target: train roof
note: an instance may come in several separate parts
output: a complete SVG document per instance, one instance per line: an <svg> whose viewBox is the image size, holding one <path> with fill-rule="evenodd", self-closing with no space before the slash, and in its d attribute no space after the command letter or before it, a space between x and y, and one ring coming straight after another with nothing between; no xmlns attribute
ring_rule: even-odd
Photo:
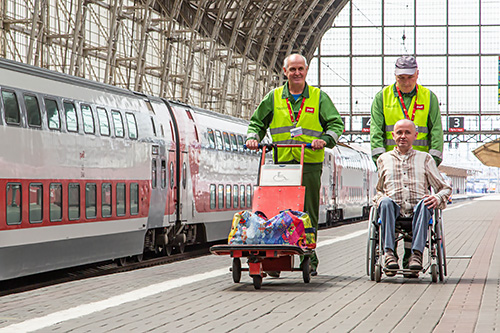
<svg viewBox="0 0 500 333"><path fill-rule="evenodd" d="M65 73L58 72L44 68L34 66L3 58L0 58L0 68L11 70L24 74L37 76L43 78L52 80L67 84L69 84L111 93L124 95L130 97L150 97L143 94L122 88L117 87L112 85L94 81L87 79L70 75Z"/></svg>
<svg viewBox="0 0 500 333"><path fill-rule="evenodd" d="M232 116L219 113L209 110L189 105L180 101L168 100L169 104L170 103L176 104L191 108L194 112L196 114L198 114L208 116L212 118L220 118L218 119L234 122L247 126L250 122L244 119Z"/></svg>

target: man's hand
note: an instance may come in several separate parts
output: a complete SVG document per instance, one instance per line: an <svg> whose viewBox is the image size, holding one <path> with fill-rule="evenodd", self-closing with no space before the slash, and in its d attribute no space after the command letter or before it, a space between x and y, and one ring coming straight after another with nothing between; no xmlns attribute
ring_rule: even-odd
<svg viewBox="0 0 500 333"><path fill-rule="evenodd" d="M425 206L429 208L433 209L437 207L439 203L439 200L434 196L430 195L426 195L423 197Z"/></svg>
<svg viewBox="0 0 500 333"><path fill-rule="evenodd" d="M316 139L311 142L312 150L317 150L322 149L326 146L326 142L324 140L320 139Z"/></svg>
<svg viewBox="0 0 500 333"><path fill-rule="evenodd" d="M245 144L246 144L247 148L253 150L258 150L259 148L259 142L257 140L253 139L248 139L250 140L247 140Z"/></svg>

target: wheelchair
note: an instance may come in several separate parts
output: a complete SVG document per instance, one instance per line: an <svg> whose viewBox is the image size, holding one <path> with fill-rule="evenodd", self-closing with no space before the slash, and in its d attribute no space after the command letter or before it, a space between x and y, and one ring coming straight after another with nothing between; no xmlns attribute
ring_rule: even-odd
<svg viewBox="0 0 500 333"><path fill-rule="evenodd" d="M423 267L421 271L417 271L406 269L389 270L384 267L383 256L383 237L381 237L381 222L379 218L377 208L373 205L370 210L368 225L368 234L366 264L366 272L372 281L380 282L383 272L391 276L399 274L406 276L416 275L420 272L425 273L430 270L432 282L437 282L438 278L442 282L447 274L447 267L443 223L441 210L435 209L432 217L429 222L428 238L426 242L426 249L423 254ZM412 237L412 218L399 217L396 221L396 228L395 249L397 249L398 242L403 239L411 241Z"/></svg>

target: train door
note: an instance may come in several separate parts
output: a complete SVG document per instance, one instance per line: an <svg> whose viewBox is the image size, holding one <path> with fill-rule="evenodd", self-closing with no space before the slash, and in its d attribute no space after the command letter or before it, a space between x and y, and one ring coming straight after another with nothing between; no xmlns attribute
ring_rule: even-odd
<svg viewBox="0 0 500 333"><path fill-rule="evenodd" d="M179 216L181 221L187 221L190 217L192 213L192 206L193 198L189 198L189 186L188 177L190 177L188 173L188 165L189 161L188 156L188 151L182 151L181 153L180 170L181 174L180 181L180 189L179 193L180 197L180 204L179 206L180 212Z"/></svg>
<svg viewBox="0 0 500 333"><path fill-rule="evenodd" d="M176 220L176 215L177 189L176 178L177 180L176 173L176 150L169 150L168 153L167 167L168 169L168 183L167 185L169 189L166 202L165 215L167 215L169 224L174 224Z"/></svg>

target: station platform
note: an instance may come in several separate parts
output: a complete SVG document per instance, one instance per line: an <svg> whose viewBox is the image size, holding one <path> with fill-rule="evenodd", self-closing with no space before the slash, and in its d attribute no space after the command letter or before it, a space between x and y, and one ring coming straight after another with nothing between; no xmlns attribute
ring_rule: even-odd
<svg viewBox="0 0 500 333"><path fill-rule="evenodd" d="M304 284L301 272L283 272L280 278L265 278L261 290L255 290L250 277L243 272L240 284L233 283L229 269L231 257L212 255L161 266L56 285L28 292L0 297L0 332L257 332L491 332L500 330L500 240L500 195L487 195L480 198L453 203L444 212L444 224L448 262L448 274L443 282L432 283L430 273L422 274L416 279L383 276L379 283L370 280L366 273L367 221L320 231L318 249L320 263L317 276L308 284Z"/></svg>

